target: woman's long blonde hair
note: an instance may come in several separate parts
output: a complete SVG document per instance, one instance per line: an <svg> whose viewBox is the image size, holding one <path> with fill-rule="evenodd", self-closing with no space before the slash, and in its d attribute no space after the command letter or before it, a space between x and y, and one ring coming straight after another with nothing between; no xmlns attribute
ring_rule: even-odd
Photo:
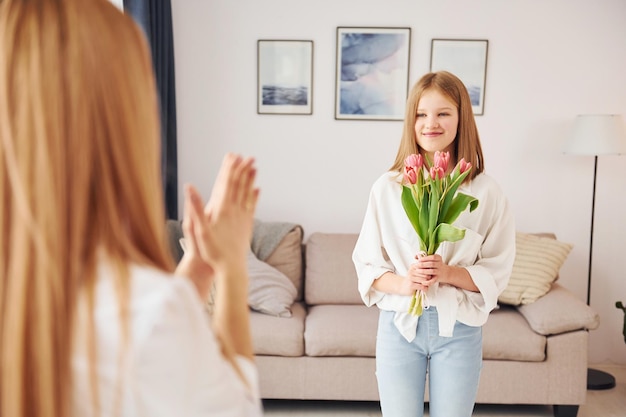
<svg viewBox="0 0 626 417"><path fill-rule="evenodd" d="M480 173L484 171L484 160L478 130L476 126L470 98L466 88L460 79L450 72L444 71L427 73L419 79L410 92L406 104L405 117L402 136L396 158L390 170L402 172L405 158L411 154L420 153L415 130L419 101L426 90L434 90L438 91L454 103L458 109L459 120L456 137L454 143L454 157L455 162L463 158L472 164L472 170L466 179L468 181L474 178Z"/></svg>
<svg viewBox="0 0 626 417"><path fill-rule="evenodd" d="M0 0L0 193L3 203L0 209L0 416L62 416L71 414L72 373L70 367L77 299L84 291L93 304L93 290L98 262L105 258L117 272L122 317L128 297L128 264L135 263L171 270L172 262L166 246L160 167L157 102L150 56L143 34L131 19L105 0Z"/></svg>

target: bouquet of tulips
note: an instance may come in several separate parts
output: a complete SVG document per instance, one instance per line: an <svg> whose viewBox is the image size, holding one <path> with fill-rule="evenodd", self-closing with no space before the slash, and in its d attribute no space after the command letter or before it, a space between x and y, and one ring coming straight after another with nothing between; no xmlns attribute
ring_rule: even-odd
<svg viewBox="0 0 626 417"><path fill-rule="evenodd" d="M401 198L402 204L410 222L417 233L420 241L420 256L430 255L435 253L441 242L446 241L455 242L465 237L465 230L454 227L453 223L463 211L469 207L471 213L478 205L478 200L471 196L458 192L458 188L471 170L471 165L462 158L451 172L447 174L450 157L449 152L435 152L433 164L428 163L432 166L425 166L423 157L419 154L411 154L405 160L403 188ZM413 295L409 309L410 314L420 316L427 301L425 291L419 290Z"/></svg>

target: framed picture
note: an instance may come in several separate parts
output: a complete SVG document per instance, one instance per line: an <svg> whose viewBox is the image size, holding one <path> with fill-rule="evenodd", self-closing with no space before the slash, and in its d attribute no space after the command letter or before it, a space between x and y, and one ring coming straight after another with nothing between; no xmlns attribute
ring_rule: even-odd
<svg viewBox="0 0 626 417"><path fill-rule="evenodd" d="M408 88L410 41L411 29L407 27L392 28L360 27L337 27L337 40L335 110L335 119L368 120L403 120Z"/></svg>
<svg viewBox="0 0 626 417"><path fill-rule="evenodd" d="M470 96L474 113L476 115L483 115L484 106L488 45L488 40L444 39L432 39L430 71L446 70L454 74L462 80L466 87Z"/></svg>
<svg viewBox="0 0 626 417"><path fill-rule="evenodd" d="M258 40L257 47L257 74L258 78L257 109L257 114L295 114L312 115L313 71L313 40Z"/></svg>

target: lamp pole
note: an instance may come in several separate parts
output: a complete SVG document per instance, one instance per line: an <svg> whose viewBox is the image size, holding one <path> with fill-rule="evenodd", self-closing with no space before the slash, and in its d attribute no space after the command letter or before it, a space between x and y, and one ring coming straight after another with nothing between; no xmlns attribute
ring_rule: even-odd
<svg viewBox="0 0 626 417"><path fill-rule="evenodd" d="M594 155L594 162L593 185L592 198L591 215L590 238L589 252L588 271L588 280L587 301L587 305L591 306L590 305L591 282L592 266L593 241L594 233L595 206L596 185L598 158L597 155Z"/></svg>
<svg viewBox="0 0 626 417"><path fill-rule="evenodd" d="M593 246L594 232L596 185L598 160L598 155L613 155L626 154L626 130L621 116L614 114L589 114L576 116L572 132L564 149L565 153L594 156L594 165L592 198L588 272L587 305L590 306ZM587 380L587 388L595 390L608 389L615 387L615 377L605 372L593 369L588 369Z"/></svg>
<svg viewBox="0 0 626 417"><path fill-rule="evenodd" d="M588 280L587 303L590 307L591 282L592 266L593 243L594 231L595 207L596 185L598 158L597 153L594 157L593 187L592 196L591 219L589 256L588 269ZM587 389L592 390L602 390L614 388L616 385L615 378L610 374L600 370L588 368L587 373Z"/></svg>

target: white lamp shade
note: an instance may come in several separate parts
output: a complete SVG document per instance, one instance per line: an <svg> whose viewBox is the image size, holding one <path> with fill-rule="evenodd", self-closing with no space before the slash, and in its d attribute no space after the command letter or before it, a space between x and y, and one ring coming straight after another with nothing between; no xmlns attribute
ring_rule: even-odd
<svg viewBox="0 0 626 417"><path fill-rule="evenodd" d="M564 147L564 153L583 155L599 155L622 154L626 153L626 130L623 119L620 115L610 114L604 115L578 115L575 119L572 131Z"/></svg>

